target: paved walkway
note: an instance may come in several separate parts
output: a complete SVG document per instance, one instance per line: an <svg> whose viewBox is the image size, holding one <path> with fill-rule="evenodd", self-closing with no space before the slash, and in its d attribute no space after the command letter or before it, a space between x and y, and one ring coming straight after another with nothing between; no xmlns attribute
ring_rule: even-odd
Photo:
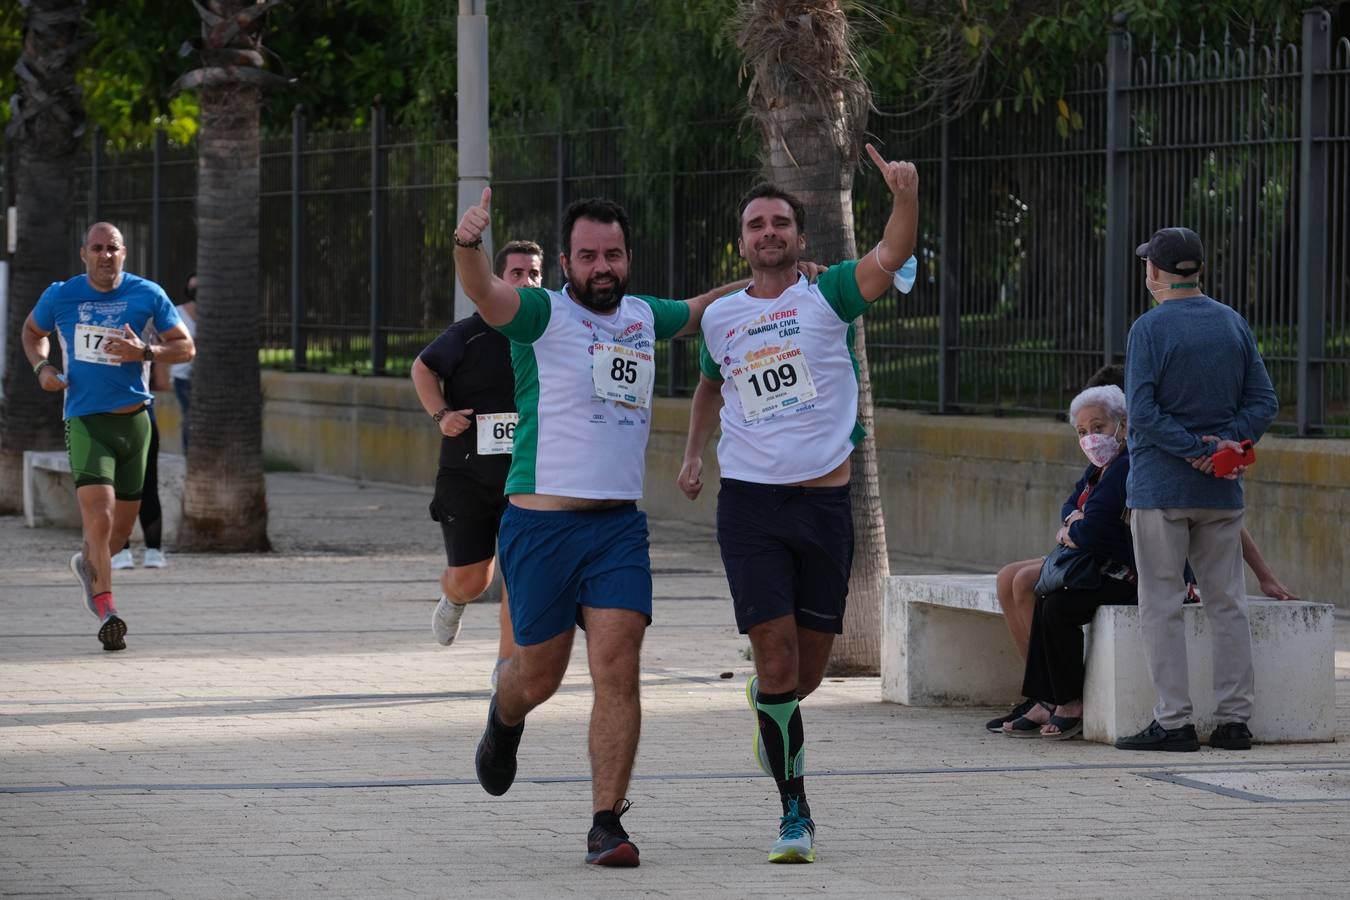
<svg viewBox="0 0 1350 900"><path fill-rule="evenodd" d="M65 566L78 535L0 519L6 563L0 579L0 896L309 897L478 896L482 897L827 895L833 897L1131 895L1346 895L1350 881L1350 758L1344 742L1143 758L1094 744L1013 741L981 731L990 710L913 709L880 703L877 679L828 680L806 705L812 806L820 823L815 866L770 867L764 857L776 827L776 792L751 759L751 719L744 705L745 641L735 633L712 533L679 523L653 522L658 615L644 651L644 734L627 824L643 853L636 870L599 870L581 863L590 813L584 728L591 700L579 641L573 668L558 696L528 719L517 785L503 799L486 796L473 777L472 752L482 726L495 647L495 608L470 609L460 642L442 649L428 633L440 544L422 492L290 474L268 476L275 554L254 557L171 555L171 568L117 573L118 601L130 625L127 653L104 654ZM1340 621L1337 641L1339 734L1350 735L1350 622Z"/></svg>

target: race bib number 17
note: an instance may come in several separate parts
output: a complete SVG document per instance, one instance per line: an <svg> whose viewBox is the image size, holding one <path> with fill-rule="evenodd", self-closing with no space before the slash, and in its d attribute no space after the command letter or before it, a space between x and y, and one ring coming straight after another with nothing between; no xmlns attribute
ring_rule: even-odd
<svg viewBox="0 0 1350 900"><path fill-rule="evenodd" d="M595 343L592 347L592 371L595 394L602 399L637 407L649 407L655 374L654 358L652 353L621 345L601 343Z"/></svg>
<svg viewBox="0 0 1350 900"><path fill-rule="evenodd" d="M511 454L513 450L514 436L518 420L518 413L498 413L476 415L477 454L481 456Z"/></svg>
<svg viewBox="0 0 1350 900"><path fill-rule="evenodd" d="M763 359L733 373L733 383L737 390L746 423L753 422L815 398L817 394L805 356L800 349L793 348Z"/></svg>
<svg viewBox="0 0 1350 900"><path fill-rule="evenodd" d="M116 366L122 364L122 360L103 349L110 340L123 337L122 329L76 323L74 330L74 358L82 362Z"/></svg>

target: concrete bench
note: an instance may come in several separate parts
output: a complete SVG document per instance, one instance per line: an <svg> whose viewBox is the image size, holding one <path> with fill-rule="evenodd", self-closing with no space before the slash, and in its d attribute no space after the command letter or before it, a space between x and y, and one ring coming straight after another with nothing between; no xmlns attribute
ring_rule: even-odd
<svg viewBox="0 0 1350 900"><path fill-rule="evenodd" d="M59 526L79 529L82 524L67 452L63 451L25 451L23 457L23 497L25 522L28 527ZM182 455L160 453L158 459L158 490L161 502L163 519L162 527L164 544L168 546L175 542L181 516L183 487L186 469L185 459ZM143 540L138 522L133 530L133 540Z"/></svg>
<svg viewBox="0 0 1350 900"><path fill-rule="evenodd" d="M886 587L881 659L882 692L884 700L914 706L1009 706L1019 698L1024 666L1009 637L996 596L994 575L891 576ZM1335 739L1333 607L1325 604L1249 598L1257 700L1251 729L1262 742L1330 741ZM1086 629L1085 738L1110 743L1149 724L1155 699L1145 661L1137 606L1104 606ZM1213 726L1212 652L1202 604L1184 610L1192 698L1198 731L1204 736Z"/></svg>

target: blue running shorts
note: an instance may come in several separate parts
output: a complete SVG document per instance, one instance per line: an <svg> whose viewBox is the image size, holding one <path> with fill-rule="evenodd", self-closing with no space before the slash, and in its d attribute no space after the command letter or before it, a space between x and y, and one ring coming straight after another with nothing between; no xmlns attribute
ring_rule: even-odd
<svg viewBox="0 0 1350 900"><path fill-rule="evenodd" d="M642 614L650 625L652 609L652 585L647 518L633 503L595 511L530 511L508 503L500 523L498 557L510 599L510 615L515 642L522 647L541 643L582 624L581 607L633 610Z"/></svg>

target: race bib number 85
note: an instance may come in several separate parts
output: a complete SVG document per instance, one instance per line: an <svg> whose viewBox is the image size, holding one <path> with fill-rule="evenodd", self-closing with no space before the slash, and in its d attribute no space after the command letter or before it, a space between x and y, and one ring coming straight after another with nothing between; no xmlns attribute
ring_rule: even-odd
<svg viewBox="0 0 1350 900"><path fill-rule="evenodd" d="M122 360L103 349L110 340L124 336L121 329L78 323L74 327L75 358L81 362L116 366L122 364Z"/></svg>
<svg viewBox="0 0 1350 900"><path fill-rule="evenodd" d="M616 344L597 343L592 346L592 371L595 394L600 398L638 407L646 407L650 405L655 373L654 358L651 353Z"/></svg>
<svg viewBox="0 0 1350 900"><path fill-rule="evenodd" d="M748 366L734 371L732 376L746 422L753 422L815 398L816 393L805 356L800 349L793 348L759 360Z"/></svg>
<svg viewBox="0 0 1350 900"><path fill-rule="evenodd" d="M481 456L511 454L513 450L514 436L518 420L518 413L498 413L476 415L477 454Z"/></svg>

